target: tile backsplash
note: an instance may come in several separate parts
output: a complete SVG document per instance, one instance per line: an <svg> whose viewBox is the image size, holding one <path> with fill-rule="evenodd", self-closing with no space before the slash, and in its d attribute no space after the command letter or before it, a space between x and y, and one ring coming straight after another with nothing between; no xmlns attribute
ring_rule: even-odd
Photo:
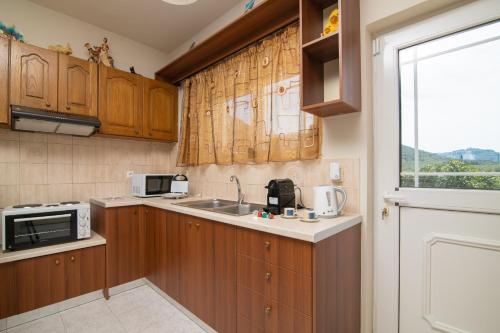
<svg viewBox="0 0 500 333"><path fill-rule="evenodd" d="M322 184L331 184L329 177L329 162L341 163L342 181L335 184L343 187L348 193L347 211L359 212L359 159L325 159L256 165L235 165L229 166L211 165L183 168L176 168L177 144L96 137L84 138L61 135L22 132L0 129L0 208L14 204L36 202L53 202L67 200L88 201L90 197L101 197L130 195L130 178L127 178L127 171L157 173L185 173L190 179L190 194L225 199L235 199L237 195L236 185L228 180L232 174L237 175L241 182L246 201L265 204L267 191L264 187L273 178L290 178L302 188L304 205L311 207L313 198L313 187Z"/></svg>
<svg viewBox="0 0 500 333"><path fill-rule="evenodd" d="M90 197L130 195L130 179L126 177L127 171L159 173L168 172L170 167L170 155L176 144L94 137L86 138L58 135L12 131L7 129L0 129L0 208L15 204L33 202L53 202L65 200L75 200L88 201Z"/></svg>

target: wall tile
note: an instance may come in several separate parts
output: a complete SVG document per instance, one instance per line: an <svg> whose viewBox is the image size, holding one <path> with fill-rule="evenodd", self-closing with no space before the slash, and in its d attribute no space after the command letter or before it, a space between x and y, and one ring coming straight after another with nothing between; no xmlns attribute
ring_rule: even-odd
<svg viewBox="0 0 500 333"><path fill-rule="evenodd" d="M48 146L48 163L55 163L59 164L63 163L65 164L69 164L73 163L73 145L69 144L49 143Z"/></svg>
<svg viewBox="0 0 500 333"><path fill-rule="evenodd" d="M0 163L0 185L15 185L19 184L19 163Z"/></svg>
<svg viewBox="0 0 500 333"><path fill-rule="evenodd" d="M20 145L18 141L2 140L0 140L0 162L19 162L20 151Z"/></svg>
<svg viewBox="0 0 500 333"><path fill-rule="evenodd" d="M29 203L44 203L48 202L48 185L20 185L20 195L19 202L24 204Z"/></svg>
<svg viewBox="0 0 500 333"><path fill-rule="evenodd" d="M10 140L19 141L20 136L19 135L20 132L16 131L13 131L8 129L0 128L0 140Z"/></svg>
<svg viewBox="0 0 500 333"><path fill-rule="evenodd" d="M90 198L95 196L95 184L93 183L88 183L86 184L73 184L72 187L72 200L83 201L88 201L89 199Z"/></svg>
<svg viewBox="0 0 500 333"><path fill-rule="evenodd" d="M48 148L47 144L43 142L39 142L21 141L20 146L20 161L28 163L47 163L47 156Z"/></svg>
<svg viewBox="0 0 500 333"><path fill-rule="evenodd" d="M34 164L20 163L20 184L26 185L33 184L47 184L47 164Z"/></svg>
<svg viewBox="0 0 500 333"><path fill-rule="evenodd" d="M31 142L46 143L48 135L44 133L26 132L21 132L23 131L19 132L21 142Z"/></svg>
<svg viewBox="0 0 500 333"><path fill-rule="evenodd" d="M10 185L8 186L0 186L0 208L3 208L9 206L14 205L19 203L19 186L17 185Z"/></svg>
<svg viewBox="0 0 500 333"><path fill-rule="evenodd" d="M95 165L73 165L73 183L88 183L95 182Z"/></svg>
<svg viewBox="0 0 500 333"><path fill-rule="evenodd" d="M62 184L67 183L69 184L73 182L73 166L70 164L48 164L48 184Z"/></svg>
<svg viewBox="0 0 500 333"><path fill-rule="evenodd" d="M73 137L68 135L56 134L48 134L47 137L48 140L47 141L48 143L67 144L72 145L73 143Z"/></svg>
<svg viewBox="0 0 500 333"><path fill-rule="evenodd" d="M70 183L66 184L52 184L48 185L48 202L56 202L67 201L71 199L72 199L72 189L73 185Z"/></svg>
<svg viewBox="0 0 500 333"><path fill-rule="evenodd" d="M73 163L76 164L86 165L91 164L95 164L95 146L75 145L73 147Z"/></svg>

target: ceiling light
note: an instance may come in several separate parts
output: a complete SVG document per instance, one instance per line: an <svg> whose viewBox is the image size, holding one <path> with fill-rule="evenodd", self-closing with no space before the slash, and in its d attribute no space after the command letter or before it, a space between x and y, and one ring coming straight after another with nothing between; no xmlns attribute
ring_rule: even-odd
<svg viewBox="0 0 500 333"><path fill-rule="evenodd" d="M189 5L194 3L198 0L161 0L163 1L170 4L177 5Z"/></svg>

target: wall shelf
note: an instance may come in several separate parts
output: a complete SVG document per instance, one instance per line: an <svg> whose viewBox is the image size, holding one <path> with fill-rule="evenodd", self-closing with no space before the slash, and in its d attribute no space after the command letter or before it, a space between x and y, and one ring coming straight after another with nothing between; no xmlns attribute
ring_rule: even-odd
<svg viewBox="0 0 500 333"><path fill-rule="evenodd" d="M338 33L333 33L327 36L324 36L302 45L302 50L307 53L314 58L320 61L325 62L333 60L338 59L339 55L339 46Z"/></svg>
<svg viewBox="0 0 500 333"><path fill-rule="evenodd" d="M234 21L163 68L156 73L157 78L173 83L178 83L182 80L196 73L255 42L263 38L277 30L299 19L299 0L267 0L241 16Z"/></svg>

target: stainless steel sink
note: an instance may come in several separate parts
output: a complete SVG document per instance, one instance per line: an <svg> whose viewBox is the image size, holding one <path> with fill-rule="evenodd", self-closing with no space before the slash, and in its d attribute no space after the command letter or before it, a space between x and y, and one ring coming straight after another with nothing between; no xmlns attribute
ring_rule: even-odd
<svg viewBox="0 0 500 333"><path fill-rule="evenodd" d="M239 204L235 201L215 199L211 200L202 200L177 203L175 205L215 212L229 215L240 216L252 214L253 211L262 209L265 206L251 203L245 203Z"/></svg>

